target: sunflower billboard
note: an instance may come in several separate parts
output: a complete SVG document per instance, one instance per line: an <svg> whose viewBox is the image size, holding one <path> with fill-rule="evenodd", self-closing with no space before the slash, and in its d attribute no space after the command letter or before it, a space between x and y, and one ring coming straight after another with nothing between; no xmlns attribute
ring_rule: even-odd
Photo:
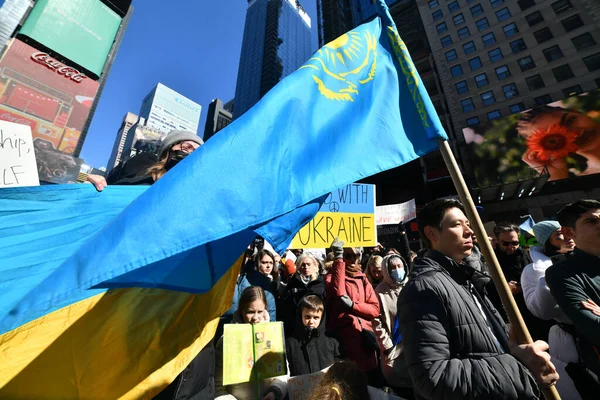
<svg viewBox="0 0 600 400"><path fill-rule="evenodd" d="M509 182L522 178L535 176L547 168L550 181L600 173L600 90L594 91L537 107L480 125L472 126L462 130L472 158L478 185L482 187L497 184L499 180Z"/></svg>

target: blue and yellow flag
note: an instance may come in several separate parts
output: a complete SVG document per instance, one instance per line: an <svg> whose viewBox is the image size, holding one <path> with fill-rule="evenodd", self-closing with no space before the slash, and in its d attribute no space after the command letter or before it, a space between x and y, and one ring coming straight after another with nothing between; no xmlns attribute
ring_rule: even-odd
<svg viewBox="0 0 600 400"><path fill-rule="evenodd" d="M0 189L0 398L150 398L171 382L213 337L219 316L229 308L242 254L256 231L277 247L285 246L298 230L316 214L323 196L337 188L410 161L435 149L445 133L405 47L381 0L382 16L349 32L317 51L300 69L284 79L253 108L215 136L148 189L109 187L99 194L87 185Z"/></svg>

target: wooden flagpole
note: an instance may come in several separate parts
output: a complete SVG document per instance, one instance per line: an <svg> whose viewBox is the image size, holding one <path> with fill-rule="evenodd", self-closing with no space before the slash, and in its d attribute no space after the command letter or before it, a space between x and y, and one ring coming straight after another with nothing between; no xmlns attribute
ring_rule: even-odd
<svg viewBox="0 0 600 400"><path fill-rule="evenodd" d="M458 195L462 203L473 230L478 240L479 246L489 269L501 300L506 310L518 343L523 344L532 344L533 341L520 313L513 297L510 291L502 270L497 259L475 206L460 170L448 142L442 139L438 139L438 146L447 167L449 171ZM547 400L560 400L560 397L554 386L542 390L544 395Z"/></svg>

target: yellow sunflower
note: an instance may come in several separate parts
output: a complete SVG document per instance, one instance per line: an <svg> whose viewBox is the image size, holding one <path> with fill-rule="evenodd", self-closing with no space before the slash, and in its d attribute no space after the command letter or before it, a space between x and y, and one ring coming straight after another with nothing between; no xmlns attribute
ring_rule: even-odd
<svg viewBox="0 0 600 400"><path fill-rule="evenodd" d="M579 149L575 142L579 134L579 132L569 131L566 127L554 124L548 127L546 130L542 129L535 131L532 135L527 138L527 145L530 151L535 154L536 158L542 161L547 161L567 157L570 153L574 153Z"/></svg>

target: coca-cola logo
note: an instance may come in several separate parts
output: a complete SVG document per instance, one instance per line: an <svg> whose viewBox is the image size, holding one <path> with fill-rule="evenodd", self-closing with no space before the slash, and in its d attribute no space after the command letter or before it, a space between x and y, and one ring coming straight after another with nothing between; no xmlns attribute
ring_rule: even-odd
<svg viewBox="0 0 600 400"><path fill-rule="evenodd" d="M79 83L83 81L86 77L86 76L73 67L70 67L62 63L57 60L52 58L49 54L41 52L36 52L31 55L31 59L35 62L45 66L50 69L65 77L70 79L75 82Z"/></svg>
<svg viewBox="0 0 600 400"><path fill-rule="evenodd" d="M14 116L15 115L3 113L5 114L0 114L0 120L11 122L18 124L31 126L33 125L32 121L29 120L16 117Z"/></svg>

